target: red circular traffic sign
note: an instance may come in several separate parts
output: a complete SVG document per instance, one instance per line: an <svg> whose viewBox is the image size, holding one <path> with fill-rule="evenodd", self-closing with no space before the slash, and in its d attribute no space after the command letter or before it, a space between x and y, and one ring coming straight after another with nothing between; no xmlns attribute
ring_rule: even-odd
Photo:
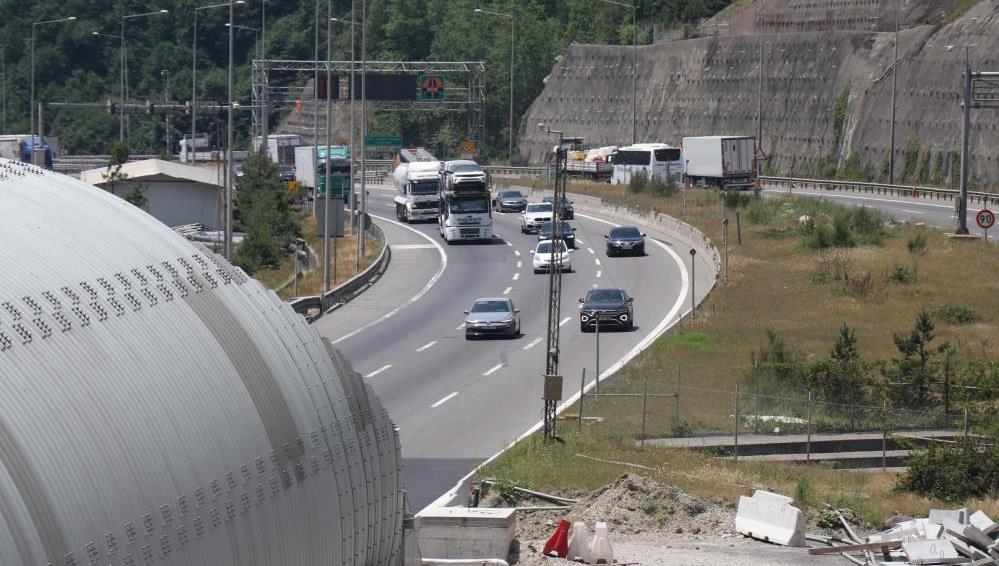
<svg viewBox="0 0 999 566"><path fill-rule="evenodd" d="M976 223L983 229L990 229L996 223L996 217L995 213L987 209L983 209L976 214Z"/></svg>

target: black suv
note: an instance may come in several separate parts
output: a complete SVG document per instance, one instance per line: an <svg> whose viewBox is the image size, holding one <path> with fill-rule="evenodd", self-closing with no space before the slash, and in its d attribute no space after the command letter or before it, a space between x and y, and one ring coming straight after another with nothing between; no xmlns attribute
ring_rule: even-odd
<svg viewBox="0 0 999 566"><path fill-rule="evenodd" d="M601 331L612 328L630 330L634 329L634 322L633 299L622 289L590 289L584 299L579 299L582 304L579 315L580 325L580 331L585 332L595 330L598 323Z"/></svg>
<svg viewBox="0 0 999 566"><path fill-rule="evenodd" d="M574 234L575 230L568 222L564 221L562 223L562 238L568 248L576 249ZM553 238L552 231L553 223L549 221L542 224L538 232L538 240L549 240Z"/></svg>
<svg viewBox="0 0 999 566"><path fill-rule="evenodd" d="M605 237L607 239L606 250L607 257L623 254L645 255L645 234L640 232L639 229L633 226L620 226L612 229Z"/></svg>
<svg viewBox="0 0 999 566"><path fill-rule="evenodd" d="M568 220L574 220L574 213L573 202L567 200L564 196L561 203L561 207L563 219ZM550 203L554 203L554 197L543 197L542 202Z"/></svg>

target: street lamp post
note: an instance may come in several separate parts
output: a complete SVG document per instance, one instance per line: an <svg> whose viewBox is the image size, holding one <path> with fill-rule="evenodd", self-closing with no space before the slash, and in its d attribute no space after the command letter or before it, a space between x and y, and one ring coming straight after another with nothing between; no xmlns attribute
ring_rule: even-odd
<svg viewBox="0 0 999 566"><path fill-rule="evenodd" d="M366 8L367 0L361 0L362 11L361 28L361 155L361 187L360 192L361 206L359 220L359 229L357 237L357 253L356 260L359 266L360 259L365 255L366 205L366 137L367 133L366 96L366 49L367 45L366 38Z"/></svg>
<svg viewBox="0 0 999 566"><path fill-rule="evenodd" d="M327 5L326 40L326 108L325 141L326 147L324 197L323 213L324 217L323 244L324 253L323 260L323 283L324 294L331 288L330 273L330 209L331 201L330 196L331 190L330 167L331 155L330 148L332 139L332 123L331 119L332 109L332 44L332 1L328 0ZM333 277L335 281L335 263Z"/></svg>
<svg viewBox="0 0 999 566"><path fill-rule="evenodd" d="M632 11L633 34L632 65L632 119L633 124L632 139L632 144L637 143L637 4L638 0L633 4L624 3L613 0L597 0L599 1L631 9Z"/></svg>
<svg viewBox="0 0 999 566"><path fill-rule="evenodd" d="M197 111L197 85L196 81L197 65L197 46L198 24L198 12L202 10L221 7L228 7L229 3L215 4L203 6L195 6L194 11L192 53L192 81L191 114L191 139L188 148L191 163L196 162L196 151L195 147ZM239 5L245 4L245 0L237 0L233 3Z"/></svg>
<svg viewBox="0 0 999 566"><path fill-rule="evenodd" d="M127 62L126 42L125 25L127 20L137 18L169 13L167 9L159 10L122 16L120 26L121 56L120 91L121 106L119 110L120 117L119 134L119 141L125 140L125 113L124 109L127 84L126 76Z"/></svg>
<svg viewBox="0 0 999 566"><path fill-rule="evenodd" d="M514 18L512 14L508 14L481 9L476 8L473 12L488 14L508 18L510 21L510 83L509 106L509 138L508 159L510 164L512 165L514 131L514 61L515 35Z"/></svg>
<svg viewBox="0 0 999 566"><path fill-rule="evenodd" d="M34 151L35 126L35 47L36 27L44 25L67 22L76 20L76 16L70 16L64 18L35 22L32 25L30 48L31 68L30 91L30 128L31 142ZM32 160L34 160L34 152L32 152Z"/></svg>

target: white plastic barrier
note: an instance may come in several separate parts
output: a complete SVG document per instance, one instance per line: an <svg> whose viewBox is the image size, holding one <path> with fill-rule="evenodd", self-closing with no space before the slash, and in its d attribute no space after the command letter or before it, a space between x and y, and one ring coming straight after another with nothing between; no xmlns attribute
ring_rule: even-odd
<svg viewBox="0 0 999 566"><path fill-rule="evenodd" d="M741 534L764 541L789 546L805 546L805 519L800 509L793 506L791 498L758 489L752 497L741 496L736 517L736 530Z"/></svg>
<svg viewBox="0 0 999 566"><path fill-rule="evenodd" d="M574 561L580 561L586 563L590 563L590 552L591 536L585 522L574 522L570 533L570 537L567 555L567 559Z"/></svg>
<svg viewBox="0 0 999 566"><path fill-rule="evenodd" d="M593 564L611 564L613 561L613 551L610 543L607 522L597 522L593 538L590 542L589 549L589 559L586 563Z"/></svg>

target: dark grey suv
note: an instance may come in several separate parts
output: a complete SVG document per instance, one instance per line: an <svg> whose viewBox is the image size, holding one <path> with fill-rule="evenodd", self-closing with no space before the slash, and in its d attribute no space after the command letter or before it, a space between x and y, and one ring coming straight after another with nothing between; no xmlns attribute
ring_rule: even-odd
<svg viewBox="0 0 999 566"><path fill-rule="evenodd" d="M584 299L579 299L582 304L579 316L581 332L594 331L599 323L600 331L611 329L633 330L634 320L633 299L622 289L598 288L589 291Z"/></svg>

